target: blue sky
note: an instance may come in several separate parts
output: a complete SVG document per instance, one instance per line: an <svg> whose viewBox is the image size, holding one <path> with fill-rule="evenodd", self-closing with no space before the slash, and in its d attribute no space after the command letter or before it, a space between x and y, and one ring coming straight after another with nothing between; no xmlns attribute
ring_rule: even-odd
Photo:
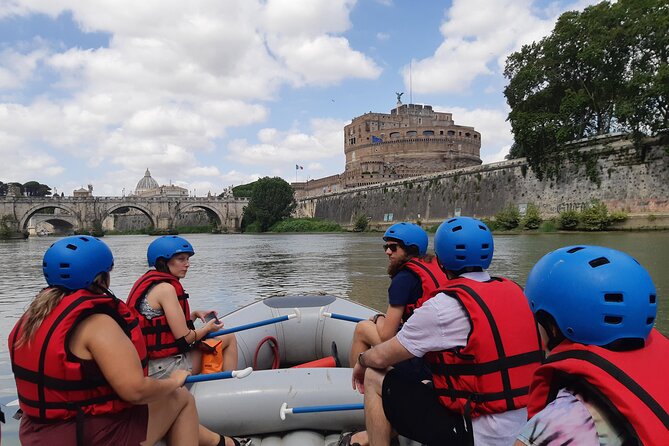
<svg viewBox="0 0 669 446"><path fill-rule="evenodd" d="M431 104L436 110L452 112L456 124L473 126L481 133L483 162L501 161L511 145L502 74L505 58L515 50L550 33L558 16L566 10L581 10L594 1L466 0L204 0L187 2L172 0L0 0L0 156L3 161L0 182L37 180L69 195L75 189L92 183L95 195L118 195L132 191L147 167L160 184L177 184L198 195L221 192L225 187L246 183L263 176L279 176L292 183L343 172L343 127L354 117L369 111L388 113L395 105L397 92L404 92L403 103ZM305 167L296 173L295 164Z"/></svg>

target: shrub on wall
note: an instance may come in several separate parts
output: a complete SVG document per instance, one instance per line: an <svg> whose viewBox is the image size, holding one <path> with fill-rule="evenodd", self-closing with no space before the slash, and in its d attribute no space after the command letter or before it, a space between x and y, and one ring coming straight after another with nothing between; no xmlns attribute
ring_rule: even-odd
<svg viewBox="0 0 669 446"><path fill-rule="evenodd" d="M567 210L559 214L558 221L558 225L559 229L566 230L573 230L577 229L579 222L579 212L572 210Z"/></svg>
<svg viewBox="0 0 669 446"><path fill-rule="evenodd" d="M580 218L582 229L590 231L599 231L607 229L612 222L606 205L600 201L594 200L589 207L588 207L581 212Z"/></svg>
<svg viewBox="0 0 669 446"><path fill-rule="evenodd" d="M530 230L537 229L541 226L543 219L541 216L539 209L536 205L530 203L527 207L525 215L522 219L521 224L524 229L528 229Z"/></svg>
<svg viewBox="0 0 669 446"><path fill-rule="evenodd" d="M356 232L362 232L368 229L368 219L366 215L363 214L358 216L355 219L354 226L353 230Z"/></svg>
<svg viewBox="0 0 669 446"><path fill-rule="evenodd" d="M509 204L495 215L496 226L500 229L509 230L516 228L520 223L521 218L520 213L517 206L513 204Z"/></svg>

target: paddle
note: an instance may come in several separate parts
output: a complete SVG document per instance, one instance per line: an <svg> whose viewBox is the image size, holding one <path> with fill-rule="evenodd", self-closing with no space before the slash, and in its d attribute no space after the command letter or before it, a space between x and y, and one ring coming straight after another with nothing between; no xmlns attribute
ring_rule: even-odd
<svg viewBox="0 0 669 446"><path fill-rule="evenodd" d="M210 333L204 338L206 339L215 337L227 334L241 331L262 326L267 325L273 324L289 320L295 318L300 318L300 311L295 307L295 313L287 315L260 321L239 326Z"/></svg>
<svg viewBox="0 0 669 446"><path fill-rule="evenodd" d="M360 410L364 409L364 405L362 403L354 404L323 405L321 406L306 406L290 408L287 407L287 403L284 402L280 409L280 416L281 420L286 420L286 414L312 413L338 411L355 410Z"/></svg>
<svg viewBox="0 0 669 446"><path fill-rule="evenodd" d="M368 319L350 316L336 313L322 312L323 317L329 317L333 319L337 319L347 321L358 323L359 322Z"/></svg>
<svg viewBox="0 0 669 446"><path fill-rule="evenodd" d="M228 371L208 374L190 375L185 380L185 384L223 379L236 378L241 379L246 377L250 375L253 371L253 367L248 367L244 369ZM18 399L16 399L11 401L6 404L7 407L16 406L20 405Z"/></svg>
<svg viewBox="0 0 669 446"><path fill-rule="evenodd" d="M191 375L186 378L185 384L192 383L208 381L223 379L234 378L242 379L249 375L253 372L253 367L248 367L241 370L236 370L207 374Z"/></svg>

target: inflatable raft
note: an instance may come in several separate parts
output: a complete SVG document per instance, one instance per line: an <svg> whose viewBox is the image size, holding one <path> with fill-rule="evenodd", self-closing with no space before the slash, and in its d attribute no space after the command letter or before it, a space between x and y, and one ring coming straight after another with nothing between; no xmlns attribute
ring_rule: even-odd
<svg viewBox="0 0 669 446"><path fill-rule="evenodd" d="M335 443L342 431L364 428L364 415L362 410L363 396L351 388L351 371L348 360L356 320L369 318L376 311L343 298L327 295L273 297L253 303L221 318L226 329L252 327L236 332L238 348L238 370L253 367L254 371L242 379L228 379L194 383L190 389L196 400L201 423L212 430L234 436L253 436L255 445L321 445ZM291 367L332 356L339 367Z"/></svg>

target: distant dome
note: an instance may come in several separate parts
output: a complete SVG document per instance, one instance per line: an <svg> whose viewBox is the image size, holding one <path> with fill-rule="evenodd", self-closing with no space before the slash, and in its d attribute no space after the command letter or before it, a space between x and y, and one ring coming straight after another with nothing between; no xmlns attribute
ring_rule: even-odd
<svg viewBox="0 0 669 446"><path fill-rule="evenodd" d="M147 167L144 177L138 182L135 190L135 194L139 194L139 193L158 188L159 185L151 176L149 169Z"/></svg>

